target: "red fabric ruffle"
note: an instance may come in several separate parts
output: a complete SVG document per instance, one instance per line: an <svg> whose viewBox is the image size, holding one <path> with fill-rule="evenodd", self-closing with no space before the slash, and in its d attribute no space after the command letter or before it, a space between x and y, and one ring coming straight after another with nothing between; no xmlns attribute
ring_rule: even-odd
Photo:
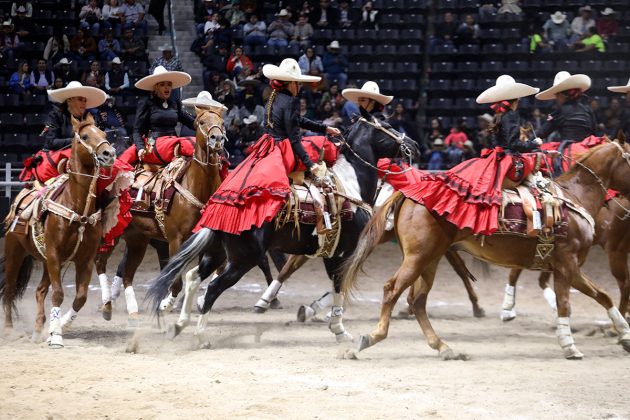
<svg viewBox="0 0 630 420"><path fill-rule="evenodd" d="M150 153L145 154L143 158L144 163L160 165L166 165L174 159L176 146L180 145L179 155L188 157L193 156L195 147L196 139L195 137L162 136L157 138L155 142L155 150ZM120 155L119 159L131 165L135 165L138 162L136 145L133 145L128 148Z"/></svg>
<svg viewBox="0 0 630 420"><path fill-rule="evenodd" d="M421 181L424 175L428 174L414 167L403 173L399 173L387 174L386 178L385 176L387 170L394 172L401 172L404 170L409 168L409 164L402 162L398 163L388 158L384 158L377 161L378 173L379 178L383 179L385 177L385 181L390 184L397 191L407 186L415 184Z"/></svg>
<svg viewBox="0 0 630 420"><path fill-rule="evenodd" d="M105 232L98 250L98 253L105 253L110 251L115 245L115 239L122 235L124 231L131 221L132 219L131 208L133 204L133 201L128 189L123 191L122 191L118 198L119 202L119 211L117 217L118 222L109 232Z"/></svg>

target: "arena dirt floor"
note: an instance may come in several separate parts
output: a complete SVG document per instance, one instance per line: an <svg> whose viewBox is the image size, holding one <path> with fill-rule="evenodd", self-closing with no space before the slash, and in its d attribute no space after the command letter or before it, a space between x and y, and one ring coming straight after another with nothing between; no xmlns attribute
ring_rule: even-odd
<svg viewBox="0 0 630 420"><path fill-rule="evenodd" d="M486 277L468 256L466 260L480 279L476 286L487 317L474 319L463 286L444 261L428 303L436 331L455 351L467 353L471 360L444 362L428 347L415 320L394 319L388 340L359 354L355 361L338 357L343 353L324 323L298 323L295 316L299 304L309 303L329 287L321 261L310 261L279 294L284 308L259 315L250 311L262 290L262 277L256 270L220 298L203 339L210 341L211 349L200 348L191 327L172 342L143 310L140 328L128 330L124 301L118 301L112 322L104 321L97 309L101 297L95 275L88 302L65 338L66 349L50 351L44 343L30 343L34 309L33 293L41 270L35 272L27 294L19 306L21 315L13 332L4 332L0 341L0 418L131 418L154 419L191 418L466 418L551 418L596 419L630 418L627 387L630 382L630 356L612 339L599 332L589 336L594 327L608 321L604 310L588 298L572 292L574 338L585 359L577 362L564 360L554 333L554 315L543 299L532 272L523 277L517 292L518 319L504 325L498 318L507 270L493 267ZM378 249L367 265L358 300L347 309L346 326L355 336L371 331L377 321L383 281L395 270L400 259L397 245L390 243ZM593 250L585 270L618 299L618 289L606 266L604 253L598 248ZM140 302L155 272L156 259L152 250L135 281ZM65 313L74 294L72 268L65 276L66 299L62 308ZM168 314L166 323L175 322L176 314Z"/></svg>

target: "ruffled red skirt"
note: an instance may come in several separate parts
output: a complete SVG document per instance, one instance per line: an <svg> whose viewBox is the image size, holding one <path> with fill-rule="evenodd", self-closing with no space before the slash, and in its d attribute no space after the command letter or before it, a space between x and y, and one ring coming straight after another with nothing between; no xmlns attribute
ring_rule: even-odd
<svg viewBox="0 0 630 420"><path fill-rule="evenodd" d="M407 197L423 205L432 211L444 217L451 223L461 229L469 228L476 234L490 235L498 229L498 215L502 200L501 188L504 179L513 168L514 157L503 152L501 148L485 151L482 157L468 160L441 174L426 174L420 182L402 188L401 192ZM519 156L525 161L526 171L534 167L535 154L523 154ZM528 175L524 172L523 177Z"/></svg>
<svg viewBox="0 0 630 420"><path fill-rule="evenodd" d="M403 188L420 182L427 173L422 171L403 162L399 163L387 158L378 160L377 165L379 178L384 179L388 183L397 191ZM395 173L385 174L387 170L394 172ZM406 170L405 173L401 171Z"/></svg>
<svg viewBox="0 0 630 420"><path fill-rule="evenodd" d="M152 152L145 154L143 158L144 163L160 165L166 165L174 160L176 146L179 146L179 154L188 157L193 156L196 142L195 137L162 136L157 138ZM138 162L137 149L134 144L122 153L119 159L133 166Z"/></svg>

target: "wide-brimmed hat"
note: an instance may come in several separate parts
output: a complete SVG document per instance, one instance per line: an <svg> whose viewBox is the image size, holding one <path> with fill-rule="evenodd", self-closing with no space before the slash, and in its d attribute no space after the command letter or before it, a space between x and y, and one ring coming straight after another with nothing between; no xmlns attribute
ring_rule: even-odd
<svg viewBox="0 0 630 420"><path fill-rule="evenodd" d="M630 92L630 78L626 86L613 86L607 87L608 90L613 92L620 93L625 93Z"/></svg>
<svg viewBox="0 0 630 420"><path fill-rule="evenodd" d="M258 119L256 115L252 114L242 120L247 125L252 124L258 122Z"/></svg>
<svg viewBox="0 0 630 420"><path fill-rule="evenodd" d="M373 100L383 105L387 105L389 103L393 100L393 96L384 95L380 93L380 89L377 83L372 81L366 81L360 89L354 88L347 88L342 91L342 96L347 99L357 104L360 98L368 98Z"/></svg>
<svg viewBox="0 0 630 420"><path fill-rule="evenodd" d="M487 123L491 123L493 121L493 117L489 114L488 113L484 113L484 114L478 116L478 118L483 120L487 122Z"/></svg>
<svg viewBox="0 0 630 420"><path fill-rule="evenodd" d="M261 81L257 79L251 78L247 78L238 82L238 86L244 87L250 85L256 87L260 85L261 83Z"/></svg>
<svg viewBox="0 0 630 420"><path fill-rule="evenodd" d="M167 43L158 47L158 49L160 52L169 51L173 51L173 48L171 44Z"/></svg>
<svg viewBox="0 0 630 420"><path fill-rule="evenodd" d="M612 8L608 7L606 7L601 13L601 15L606 16L607 16L615 14L615 12Z"/></svg>
<svg viewBox="0 0 630 420"><path fill-rule="evenodd" d="M339 49L340 47L340 45L338 41L337 40L333 40L328 46L328 48L333 49Z"/></svg>
<svg viewBox="0 0 630 420"><path fill-rule="evenodd" d="M0 25L2 27L8 26L12 28L14 27L14 26L11 21L10 19L5 21Z"/></svg>
<svg viewBox="0 0 630 420"><path fill-rule="evenodd" d="M590 5L587 5L579 8L579 12L585 11L592 12L592 9Z"/></svg>
<svg viewBox="0 0 630 420"><path fill-rule="evenodd" d="M278 66L271 64L267 64L263 66L263 74L269 79L274 80L303 82L318 82L322 78L318 76L302 75L301 70L296 60L291 58L286 58Z"/></svg>
<svg viewBox="0 0 630 420"><path fill-rule="evenodd" d="M506 100L510 100L529 96L537 93L540 89L521 83L517 83L514 78L508 75L502 75L497 78L495 86L490 87L483 92L476 98L476 102L480 104L490 103L494 103Z"/></svg>
<svg viewBox="0 0 630 420"><path fill-rule="evenodd" d="M16 13L26 13L27 11L27 9L23 6L19 6L18 8L17 6Z"/></svg>
<svg viewBox="0 0 630 420"><path fill-rule="evenodd" d="M560 11L556 11L556 12L550 15L550 17L553 23L558 24L560 24L564 22L566 18L566 14L565 14Z"/></svg>
<svg viewBox="0 0 630 420"><path fill-rule="evenodd" d="M191 76L185 72L175 71L168 71L162 66L157 66L151 75L146 76L135 83L135 87L142 90L152 91L156 84L164 81L168 81L172 82L172 87L177 88L188 85L191 81Z"/></svg>
<svg viewBox="0 0 630 420"><path fill-rule="evenodd" d="M58 103L62 103L70 98L77 97L83 97L87 99L86 108L95 108L103 104L106 99L106 93L100 89L88 86L83 86L79 81L70 81L66 87L48 91L48 94L51 100Z"/></svg>
<svg viewBox="0 0 630 420"><path fill-rule="evenodd" d="M444 142L442 138L438 138L433 141L433 146L444 146Z"/></svg>
<svg viewBox="0 0 630 420"><path fill-rule="evenodd" d="M579 89L583 92L589 89L591 85L591 80L589 76L582 74L571 75L568 71L559 71L554 78L553 86L544 91L537 94L535 99L544 100L551 100L555 98L555 94L572 89Z"/></svg>
<svg viewBox="0 0 630 420"><path fill-rule="evenodd" d="M289 15L287 9L281 9L279 13L276 14L277 17L288 17Z"/></svg>
<svg viewBox="0 0 630 420"><path fill-rule="evenodd" d="M69 65L73 62L64 57L65 58L61 58L55 65L55 66L68 65Z"/></svg>
<svg viewBox="0 0 630 420"><path fill-rule="evenodd" d="M213 99L212 95L207 91L202 91L195 97L186 99L182 101L182 105L197 108L209 109L210 108L218 108L222 110L227 110L227 108L221 103Z"/></svg>
<svg viewBox="0 0 630 420"><path fill-rule="evenodd" d="M120 58L118 57L114 57L111 62L112 64L116 64L120 65L122 62Z"/></svg>

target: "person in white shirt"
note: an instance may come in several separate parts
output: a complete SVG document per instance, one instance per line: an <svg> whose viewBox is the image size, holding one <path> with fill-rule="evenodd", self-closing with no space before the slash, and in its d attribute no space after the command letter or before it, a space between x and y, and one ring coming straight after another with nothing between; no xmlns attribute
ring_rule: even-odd
<svg viewBox="0 0 630 420"><path fill-rule="evenodd" d="M574 18L571 24L571 31L573 34L570 43L574 43L580 40L584 36L588 34L588 28L596 26L596 22L592 17L592 10L589 5L579 8L580 16Z"/></svg>

